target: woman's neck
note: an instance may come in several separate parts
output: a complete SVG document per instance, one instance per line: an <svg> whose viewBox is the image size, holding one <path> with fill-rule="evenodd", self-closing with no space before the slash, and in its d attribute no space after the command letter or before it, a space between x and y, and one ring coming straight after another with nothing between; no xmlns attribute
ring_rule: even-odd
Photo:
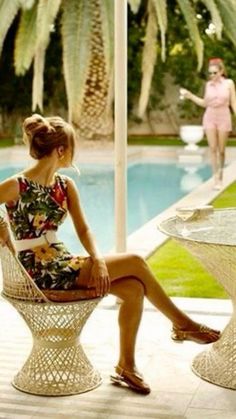
<svg viewBox="0 0 236 419"><path fill-rule="evenodd" d="M49 186L53 184L55 180L55 174L58 168L58 167L57 163L52 161L51 159L45 159L47 158L39 160L33 167L32 167L23 171L23 174L30 179L36 182L45 186Z"/></svg>

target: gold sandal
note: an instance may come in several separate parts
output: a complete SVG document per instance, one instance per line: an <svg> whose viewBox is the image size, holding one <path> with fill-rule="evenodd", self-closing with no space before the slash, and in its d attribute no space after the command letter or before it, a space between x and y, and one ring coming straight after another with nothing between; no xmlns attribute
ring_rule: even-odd
<svg viewBox="0 0 236 419"><path fill-rule="evenodd" d="M204 325L200 324L198 330L182 330L175 326L173 326L171 336L172 340L179 342L182 342L186 340L193 341L200 344L205 344L212 343L216 341L220 338L220 332L216 330L210 328Z"/></svg>
<svg viewBox="0 0 236 419"><path fill-rule="evenodd" d="M111 375L110 377L113 384L123 386L127 386L132 390L138 393L145 395L149 394L151 391L150 387L148 385L143 379L142 375L136 371L128 371L124 369L123 369L119 366L115 367L116 375Z"/></svg>

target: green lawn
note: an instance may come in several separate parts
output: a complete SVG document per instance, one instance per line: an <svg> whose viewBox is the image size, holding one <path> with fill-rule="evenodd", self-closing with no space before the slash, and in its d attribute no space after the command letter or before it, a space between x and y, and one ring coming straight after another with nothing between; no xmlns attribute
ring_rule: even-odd
<svg viewBox="0 0 236 419"><path fill-rule="evenodd" d="M14 139L12 138L0 138L0 148L7 147L14 145Z"/></svg>
<svg viewBox="0 0 236 419"><path fill-rule="evenodd" d="M217 282L212 275L207 272L195 258L190 255L190 253L174 241L170 239L162 246L149 258L148 263L157 278L163 287L170 296L189 297L214 298L227 298L227 296L223 289ZM236 183L233 183L213 201L214 208L233 207L236 205Z"/></svg>
<svg viewBox="0 0 236 419"><path fill-rule="evenodd" d="M150 136L129 136L128 139L128 145L142 145L149 146L153 145L164 146L183 146L183 142L180 138L176 137L170 137ZM227 145L230 146L236 146L236 138L233 138L233 137L228 140ZM201 146L207 146L207 142L205 138L198 144Z"/></svg>

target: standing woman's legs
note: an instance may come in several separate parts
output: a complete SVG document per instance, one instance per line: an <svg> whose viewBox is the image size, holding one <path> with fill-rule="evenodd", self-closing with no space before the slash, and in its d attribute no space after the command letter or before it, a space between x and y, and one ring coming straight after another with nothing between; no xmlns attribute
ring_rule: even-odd
<svg viewBox="0 0 236 419"><path fill-rule="evenodd" d="M215 184L217 184L218 178L218 174L219 166L217 153L218 149L218 134L217 129L211 128L213 129L206 129L206 135L210 151L210 155L212 168L212 172L214 177Z"/></svg>
<svg viewBox="0 0 236 419"><path fill-rule="evenodd" d="M223 179L223 170L225 162L225 149L229 133L224 131L219 131L218 134L218 139L219 157L219 161L220 165L219 170L219 180L222 181Z"/></svg>

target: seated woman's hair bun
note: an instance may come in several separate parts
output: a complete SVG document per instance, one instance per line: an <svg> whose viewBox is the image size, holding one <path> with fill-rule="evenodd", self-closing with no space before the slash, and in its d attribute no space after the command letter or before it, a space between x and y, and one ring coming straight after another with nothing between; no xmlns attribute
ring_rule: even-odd
<svg viewBox="0 0 236 419"><path fill-rule="evenodd" d="M38 160L46 156L50 156L54 149L63 146L64 150L71 146L72 155L74 148L76 139L75 138L75 133L73 127L65 121L65 120L58 116L46 117L46 118L38 114L33 114L33 115L25 119L23 123L23 140L29 148L29 152L32 157Z"/></svg>
<svg viewBox="0 0 236 419"><path fill-rule="evenodd" d="M54 132L54 129L50 124L45 118L38 114L34 114L30 117L26 118L23 124L23 127L24 131L27 135L28 136L32 138L36 135L39 136L42 134L49 134L50 132Z"/></svg>

